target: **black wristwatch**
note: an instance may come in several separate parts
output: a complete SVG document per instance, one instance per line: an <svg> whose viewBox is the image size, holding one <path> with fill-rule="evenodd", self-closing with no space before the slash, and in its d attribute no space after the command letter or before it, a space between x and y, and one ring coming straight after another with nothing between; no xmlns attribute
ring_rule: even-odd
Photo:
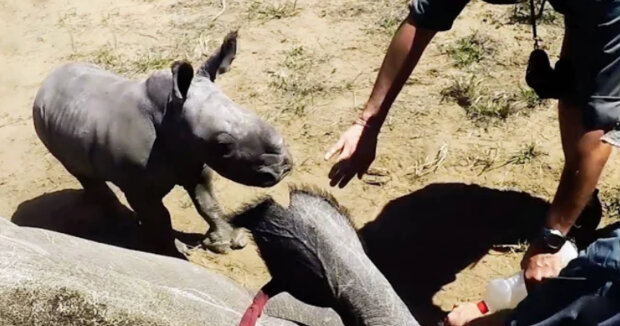
<svg viewBox="0 0 620 326"><path fill-rule="evenodd" d="M543 228L540 235L538 240L538 244L544 249L550 253L555 253L560 250L567 240L565 236L559 230L548 228Z"/></svg>

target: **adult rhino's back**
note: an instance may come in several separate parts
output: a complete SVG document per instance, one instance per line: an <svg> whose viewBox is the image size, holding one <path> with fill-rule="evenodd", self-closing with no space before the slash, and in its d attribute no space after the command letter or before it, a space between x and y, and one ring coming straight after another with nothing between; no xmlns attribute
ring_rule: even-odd
<svg viewBox="0 0 620 326"><path fill-rule="evenodd" d="M131 81L89 64L75 63L62 66L53 71L44 81L35 99L33 113L35 129L39 137L52 154L73 174L103 178L110 180L118 178L119 169L127 165L140 165L145 163L149 156L155 137L155 130L148 111L149 105L143 82Z"/></svg>
<svg viewBox="0 0 620 326"><path fill-rule="evenodd" d="M251 303L250 293L245 288L222 275L181 260L101 244L42 229L19 227L0 216L0 304L0 325L129 325L170 326L174 325L203 326L229 326L237 324L246 306ZM272 307L272 312L282 312L285 316L306 322L311 326L343 325L335 322L322 322L334 316L333 312L308 306L290 297L281 297ZM274 317L264 316L262 326L293 326L298 324Z"/></svg>

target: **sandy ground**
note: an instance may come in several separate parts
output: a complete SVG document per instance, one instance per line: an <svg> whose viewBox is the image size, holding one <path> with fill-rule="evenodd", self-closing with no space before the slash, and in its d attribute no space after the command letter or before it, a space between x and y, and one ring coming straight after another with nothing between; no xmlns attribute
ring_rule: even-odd
<svg viewBox="0 0 620 326"><path fill-rule="evenodd" d="M40 82L51 69L64 62L79 60L90 61L135 78L145 77L151 69L167 67L171 59L188 58L198 65L229 30L240 29L238 56L231 71L217 80L219 85L230 97L273 123L284 134L296 162L295 170L284 182L270 189L252 189L218 178L214 186L225 211L230 211L266 192L285 202L288 184L306 183L327 189L330 164L322 161L324 151L352 121L368 95L395 23L406 13L405 1L335 0L327 2L299 0L291 10L292 1L227 1L228 8L216 21L212 21L222 6L218 0L123 0L98 1L39 0L0 0L0 173L0 216L10 218L27 204L38 214L47 214L75 202L69 189L80 189L76 180L49 154L36 137L31 120L31 105ZM506 118L482 124L468 119L464 110L453 102L442 100L441 91L459 77L476 75L490 94L514 93L521 84L530 45L528 25L508 24L510 9L473 1L457 21L453 30L438 35L400 96L380 138L374 177L354 181L345 189L332 189L333 194L352 211L357 228L375 219L389 201L438 183L465 183L496 189L520 191L548 200L553 194L563 164L554 102L549 102ZM430 296L437 306L447 311L456 303L478 299L489 279L517 272L520 253L491 251L488 256L460 263ZM467 225L462 219L495 213L526 220L533 214L517 203L495 202L489 197L472 195L471 188L463 188L463 196L477 202L459 202L458 210L445 210L459 191L443 198L440 192L433 194L438 212L451 212L442 218L451 238L438 241L482 241L453 225ZM270 278L252 245L245 249L222 256L195 249L190 260L219 271L254 289ZM488 37L496 50L479 62L464 68L457 67L445 50L458 39L475 31ZM177 188L165 198L176 230L203 234L206 228L185 193ZM600 186L605 207L616 208L620 175L615 154L606 169ZM562 28L545 24L540 31L552 53L558 53ZM404 268L432 269L436 266L405 251L401 257ZM533 143L537 154L522 161L514 160L525 146ZM403 215L423 221L425 211L405 211ZM80 216L63 216L65 224L80 223ZM485 210L486 206L502 206L513 211ZM445 263L439 251L434 262ZM46 205L36 203L48 197ZM425 243L433 253L433 243ZM416 231L424 232L423 222Z"/></svg>

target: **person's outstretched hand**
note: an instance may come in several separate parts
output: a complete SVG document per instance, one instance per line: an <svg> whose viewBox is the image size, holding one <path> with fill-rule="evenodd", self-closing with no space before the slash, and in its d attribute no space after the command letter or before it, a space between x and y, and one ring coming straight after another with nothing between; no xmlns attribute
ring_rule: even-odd
<svg viewBox="0 0 620 326"><path fill-rule="evenodd" d="M339 154L335 163L329 173L329 177L331 180L330 185L334 186L338 185L341 188L345 187L356 174L360 179L375 159L377 140L377 133L359 124L355 124L343 133L338 141L325 155L325 160L328 160L337 154Z"/></svg>

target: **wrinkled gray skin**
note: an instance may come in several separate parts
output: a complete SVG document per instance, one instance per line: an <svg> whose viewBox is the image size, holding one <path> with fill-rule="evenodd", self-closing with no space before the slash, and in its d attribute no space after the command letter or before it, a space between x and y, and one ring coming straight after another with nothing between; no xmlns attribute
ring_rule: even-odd
<svg viewBox="0 0 620 326"><path fill-rule="evenodd" d="M292 190L289 208L284 208L269 198L250 208L233 219L236 225L246 227L250 230L272 276L270 283L262 289L270 295L283 291L288 292L298 299L309 304L333 308L340 316L345 325L385 326L392 325L406 326L419 325L387 280L366 255L360 241L345 212L330 195L310 190Z"/></svg>
<svg viewBox="0 0 620 326"><path fill-rule="evenodd" d="M103 70L94 65L78 63L64 65L51 73L43 83L34 101L33 118L37 135L49 150L82 185L87 193L105 203L106 208L114 211L119 203L104 181L111 181L123 191L143 226L144 243L152 244L151 251L176 255L173 243L170 216L161 199L177 184L186 189L199 213L210 226L204 244L213 251L220 252L243 247L246 241L242 233L232 228L221 216L220 208L212 193L210 168L229 179L245 185L267 187L277 184L291 169L292 161L281 136L274 129L251 112L235 104L213 83L218 72L227 71L236 54L236 31L228 35L217 52L208 59L195 75L192 66L185 62L175 62L170 70L157 71L145 80L132 81Z"/></svg>
<svg viewBox="0 0 620 326"><path fill-rule="evenodd" d="M19 227L0 216L0 325L43 325L56 326L79 325L186 326L231 326L238 323L245 308L253 301L250 292L237 283L222 275L182 260L98 243L43 229ZM338 317L333 311L306 305L283 293L271 301L259 325L270 326L290 326L299 325L289 320L310 326L337 326Z"/></svg>

